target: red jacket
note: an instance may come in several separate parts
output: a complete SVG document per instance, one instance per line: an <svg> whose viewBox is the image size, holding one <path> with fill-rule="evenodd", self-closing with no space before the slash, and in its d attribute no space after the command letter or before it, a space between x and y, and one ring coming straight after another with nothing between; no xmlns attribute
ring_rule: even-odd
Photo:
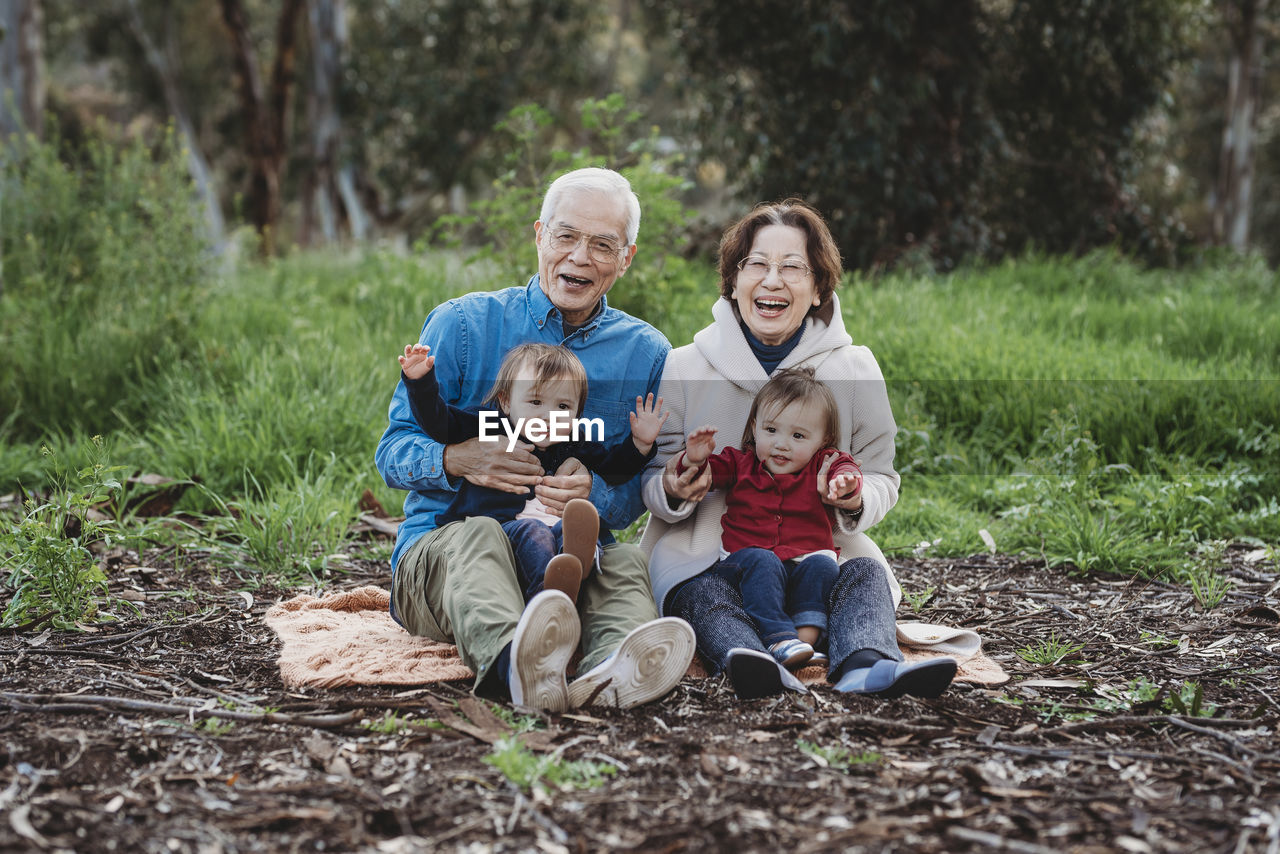
<svg viewBox="0 0 1280 854"><path fill-rule="evenodd" d="M755 452L728 447L707 459L712 469L712 489L727 488L726 509L722 518L722 548L729 553L748 547L767 548L784 561L822 550L835 550L832 535L834 508L823 503L817 489L817 473L827 456L835 456L828 473L829 479L843 472L861 475L860 469L849 454L830 448L818 452L802 470L788 475L772 475L756 457ZM683 456L678 467L687 469Z"/></svg>

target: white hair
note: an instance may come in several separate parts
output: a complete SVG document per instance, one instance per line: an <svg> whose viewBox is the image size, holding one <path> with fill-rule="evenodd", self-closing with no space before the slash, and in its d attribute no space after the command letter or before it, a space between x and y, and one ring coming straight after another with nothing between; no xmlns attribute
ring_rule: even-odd
<svg viewBox="0 0 1280 854"><path fill-rule="evenodd" d="M637 242L641 213L639 200L627 179L616 171L597 167L587 167L565 173L552 182L544 197L539 218L542 223L548 224L555 213L558 205L565 194L579 191L600 193L614 197L623 202L625 207L625 217L624 228L628 245L633 245Z"/></svg>

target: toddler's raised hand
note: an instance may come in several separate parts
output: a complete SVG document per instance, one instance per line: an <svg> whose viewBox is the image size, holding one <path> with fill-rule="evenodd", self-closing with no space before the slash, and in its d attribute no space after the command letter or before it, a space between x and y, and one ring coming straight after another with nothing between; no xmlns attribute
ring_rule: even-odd
<svg viewBox="0 0 1280 854"><path fill-rule="evenodd" d="M398 359L405 376L414 380L419 379L429 373L433 368L435 357L430 354L430 347L423 344L405 345L404 352Z"/></svg>
<svg viewBox="0 0 1280 854"><path fill-rule="evenodd" d="M692 467L701 467L714 450L716 428L709 426L703 426L688 434L684 455L685 464Z"/></svg>
<svg viewBox="0 0 1280 854"><path fill-rule="evenodd" d="M640 453L647 455L651 449L658 436L662 425L671 413L662 410L663 398L659 397L655 401L653 393L649 393L645 399L637 395L635 412L629 414L631 432L636 446Z"/></svg>
<svg viewBox="0 0 1280 854"><path fill-rule="evenodd" d="M862 478L860 474L849 472L842 472L829 480L828 485L827 498L833 501L852 498L860 492L862 484Z"/></svg>

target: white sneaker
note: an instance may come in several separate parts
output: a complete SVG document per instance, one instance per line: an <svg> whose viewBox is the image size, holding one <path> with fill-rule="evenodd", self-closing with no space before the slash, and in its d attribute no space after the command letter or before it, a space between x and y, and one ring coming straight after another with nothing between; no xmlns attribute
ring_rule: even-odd
<svg viewBox="0 0 1280 854"><path fill-rule="evenodd" d="M692 627L679 617L664 617L646 623L632 630L609 658L576 679L569 686L569 706L575 708L590 705L610 706L625 709L662 697L674 688L687 671L695 651L695 636Z"/></svg>
<svg viewBox="0 0 1280 854"><path fill-rule="evenodd" d="M562 591L544 590L532 598L523 611L511 644L509 686L513 704L551 712L564 712L569 706L569 694L566 679L566 668L577 646L581 630L580 621L573 602Z"/></svg>

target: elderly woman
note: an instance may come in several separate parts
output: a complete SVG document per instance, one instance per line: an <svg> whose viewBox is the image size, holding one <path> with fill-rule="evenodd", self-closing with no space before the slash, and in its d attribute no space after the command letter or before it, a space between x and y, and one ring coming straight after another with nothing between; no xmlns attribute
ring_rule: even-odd
<svg viewBox="0 0 1280 854"><path fill-rule="evenodd" d="M721 518L726 507L722 492L708 493L709 473L676 465L687 432L703 426L716 427L717 446L742 436L755 395L777 370L807 365L835 393L839 417L838 449L850 453L862 466L863 487L855 496L829 499L825 468L819 471L817 489L834 511L833 537L842 562L829 602L828 627L816 646L828 654L830 682L840 691L887 696L939 696L954 676L957 662L946 657L905 665L896 640L894 611L901 591L882 553L866 534L897 502L900 478L893 468L895 424L881 371L869 348L854 345L844 326L835 289L842 275L839 252L822 216L801 201L791 200L759 206L727 231L720 246L721 297L713 307L714 322L696 334L692 344L673 350L667 358L660 393L671 413L657 442L658 453L644 474L643 495L652 515L640 545L647 551L654 594L664 614L682 617L695 628L698 649L717 671L726 672L739 697L765 696L804 686L771 656L746 611L739 591L721 575L708 570L722 557Z"/></svg>

